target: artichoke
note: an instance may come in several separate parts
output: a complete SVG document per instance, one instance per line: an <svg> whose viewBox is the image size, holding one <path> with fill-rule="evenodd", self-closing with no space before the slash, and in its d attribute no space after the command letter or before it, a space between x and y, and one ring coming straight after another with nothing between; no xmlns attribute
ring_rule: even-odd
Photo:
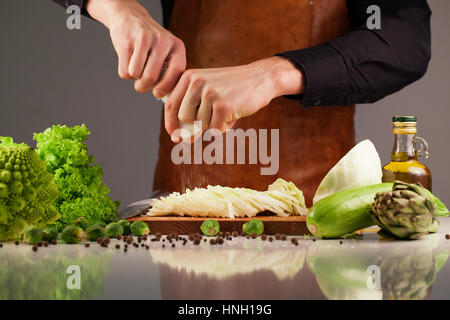
<svg viewBox="0 0 450 320"><path fill-rule="evenodd" d="M390 248L378 256L379 260L375 264L380 267L381 281L381 285L383 292L383 299L396 300L411 300L426 299L430 294L437 275L441 268L445 265L450 254L448 250L443 249L439 249L440 239L440 235L433 235L423 240L419 246L415 245L401 244Z"/></svg>
<svg viewBox="0 0 450 320"><path fill-rule="evenodd" d="M384 256L379 265L381 272L381 285L383 289L383 300L419 300L424 299L430 294L432 285L435 280L437 272L435 266L435 253L427 248L425 249L419 249L414 252L392 252Z"/></svg>
<svg viewBox="0 0 450 320"><path fill-rule="evenodd" d="M372 209L370 213L373 220L379 227L399 238L406 239L417 239L426 234L437 232L440 225L435 213L435 205L433 198L427 190L418 184L410 184L398 181L394 181L393 191L377 193L375 197L375 201L371 207Z"/></svg>

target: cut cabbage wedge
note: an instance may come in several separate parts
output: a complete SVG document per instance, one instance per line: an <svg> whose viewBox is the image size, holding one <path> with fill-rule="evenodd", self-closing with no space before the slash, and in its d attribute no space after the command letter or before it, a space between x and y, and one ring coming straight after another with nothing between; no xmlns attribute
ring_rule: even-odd
<svg viewBox="0 0 450 320"><path fill-rule="evenodd" d="M282 179L277 179L274 183L270 185L267 191L260 191L244 188L234 188L218 186L207 186L207 188L196 188L192 190L189 189L183 194L176 192L160 199L152 199L152 207L146 215L152 216L181 215L208 217L252 217L261 212L270 211L278 216L301 215L306 215L307 211L303 194L292 182L288 182Z"/></svg>
<svg viewBox="0 0 450 320"><path fill-rule="evenodd" d="M339 191L354 188L382 183L382 170L381 163L378 152L373 144L370 140L364 140L351 149L326 175L320 184L313 199L313 203L315 203L322 199Z"/></svg>

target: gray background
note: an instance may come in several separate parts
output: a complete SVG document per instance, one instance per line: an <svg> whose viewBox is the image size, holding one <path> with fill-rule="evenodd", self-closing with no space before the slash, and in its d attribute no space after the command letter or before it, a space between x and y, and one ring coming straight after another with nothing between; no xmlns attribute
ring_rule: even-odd
<svg viewBox="0 0 450 320"><path fill-rule="evenodd" d="M86 123L93 133L88 140L89 151L103 167L105 175L104 180L111 190L111 196L122 201L122 205L145 197L151 191L157 155L160 128L161 106L150 94L142 95L134 92L132 82L121 80L116 73L116 56L107 31L102 25L86 18L82 18L82 30L69 31L65 26L66 16L63 9L48 0L35 1L25 0L1 0L0 5L0 135L13 136L15 140L33 145L32 134L41 131L54 124L72 125ZM432 59L427 73L424 78L405 89L374 104L358 106L355 118L357 142L369 138L375 143L384 164L388 161L392 145L391 122L392 114L417 115L419 119L419 135L427 139L431 150L431 158L425 162L433 173L433 192L450 205L450 193L447 186L450 176L448 168L450 156L450 110L449 106L450 94L450 45L448 40L450 28L448 17L450 10L450 0L429 0L433 12L432 21ZM141 2L157 20L161 22L161 9L159 0L146 0Z"/></svg>

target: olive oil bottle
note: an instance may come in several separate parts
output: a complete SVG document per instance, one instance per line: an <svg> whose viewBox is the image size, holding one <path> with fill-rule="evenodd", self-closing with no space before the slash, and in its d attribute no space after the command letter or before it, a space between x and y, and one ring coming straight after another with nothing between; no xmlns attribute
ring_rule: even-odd
<svg viewBox="0 0 450 320"><path fill-rule="evenodd" d="M391 155L391 162L384 166L382 182L391 182L395 180L399 180L409 183L420 183L426 188L431 191L432 182L430 170L423 164L419 162L419 157L429 158L428 143L422 138L416 136L417 130L417 118L414 116L397 116L393 118L393 125L394 143Z"/></svg>

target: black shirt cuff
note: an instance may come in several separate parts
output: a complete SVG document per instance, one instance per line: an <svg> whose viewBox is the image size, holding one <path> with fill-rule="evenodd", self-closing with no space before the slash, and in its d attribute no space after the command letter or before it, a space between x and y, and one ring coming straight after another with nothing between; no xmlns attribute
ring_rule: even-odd
<svg viewBox="0 0 450 320"><path fill-rule="evenodd" d="M62 6L67 9L68 7L72 5L77 5L80 9L81 7L81 13L86 16L89 17L90 17L89 13L86 11L85 7L87 0L51 0L54 2Z"/></svg>
<svg viewBox="0 0 450 320"><path fill-rule="evenodd" d="M343 58L337 50L324 43L313 47L297 50L289 51L276 54L288 59L296 65L303 73L305 84L305 91L303 95L287 96L287 98L301 99L303 107L320 106L325 105L327 106L340 105L349 99L344 96L346 91L345 84L345 75L347 72L347 68Z"/></svg>

